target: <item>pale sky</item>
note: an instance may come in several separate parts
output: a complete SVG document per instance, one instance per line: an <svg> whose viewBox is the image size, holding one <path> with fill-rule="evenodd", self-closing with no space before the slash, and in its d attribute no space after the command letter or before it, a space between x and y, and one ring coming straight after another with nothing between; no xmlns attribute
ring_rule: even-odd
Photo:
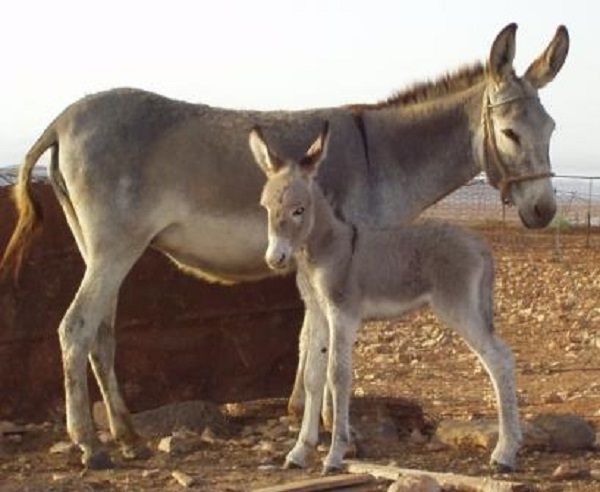
<svg viewBox="0 0 600 492"><path fill-rule="evenodd" d="M40 1L22 0L4 3L0 20L0 44L2 48L0 79L0 166L19 164L32 143L59 112L83 95L120 86L139 87L179 99L232 108L271 109L293 109L378 101L411 83L435 77L464 64L486 59L494 36L509 22L518 22L516 68L520 74L547 45L559 24L566 24L571 36L571 49L563 70L541 94L541 100L558 125L550 147L554 170L559 174L600 175L600 60L600 2L592 0L561 0L488 2L484 0L430 0L405 2L400 0L276 0L150 1L104 0L91 2L66 0Z"/></svg>

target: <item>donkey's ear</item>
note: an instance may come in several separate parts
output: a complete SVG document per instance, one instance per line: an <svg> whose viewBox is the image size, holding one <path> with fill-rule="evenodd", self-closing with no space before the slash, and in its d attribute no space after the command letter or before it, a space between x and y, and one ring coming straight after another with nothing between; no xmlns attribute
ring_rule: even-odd
<svg viewBox="0 0 600 492"><path fill-rule="evenodd" d="M516 37L517 23L511 23L502 29L494 41L490 52L488 64L490 73L495 83L499 83L505 80L513 74L513 61L515 56L516 44Z"/></svg>
<svg viewBox="0 0 600 492"><path fill-rule="evenodd" d="M249 135L249 144L255 160L257 164L268 177L280 170L283 164L280 158L273 152L269 148L265 140L259 127L255 126L251 131Z"/></svg>
<svg viewBox="0 0 600 492"><path fill-rule="evenodd" d="M326 157L329 143L329 122L325 121L322 131L306 152L304 156L299 163L300 169L306 174L311 177L315 176L321 164Z"/></svg>
<svg viewBox="0 0 600 492"><path fill-rule="evenodd" d="M558 28L551 42L545 50L528 68L524 76L536 88L541 88L553 80L562 67L569 51L569 35L566 27L561 25Z"/></svg>

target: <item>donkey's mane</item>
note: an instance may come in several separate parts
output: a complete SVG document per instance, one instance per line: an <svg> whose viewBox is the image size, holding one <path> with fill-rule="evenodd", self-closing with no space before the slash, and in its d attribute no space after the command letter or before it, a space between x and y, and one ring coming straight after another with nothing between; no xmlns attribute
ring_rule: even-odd
<svg viewBox="0 0 600 492"><path fill-rule="evenodd" d="M373 104L355 105L351 107L356 110L371 109L378 109L401 106L404 107L439 99L445 96L461 92L470 88L484 80L486 75L486 67L482 62L477 62L472 64L464 66L454 71L448 72L434 79L416 83L393 94L385 100Z"/></svg>

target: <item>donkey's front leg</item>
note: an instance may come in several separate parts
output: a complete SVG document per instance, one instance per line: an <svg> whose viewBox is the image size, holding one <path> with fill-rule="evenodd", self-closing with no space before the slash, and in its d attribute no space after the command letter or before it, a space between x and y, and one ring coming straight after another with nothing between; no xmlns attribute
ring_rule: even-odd
<svg viewBox="0 0 600 492"><path fill-rule="evenodd" d="M352 388L352 354L356 333L360 324L360 318L351 314L334 310L327 316L330 329L330 349L328 365L328 387L331 391L333 402L333 416L332 439L330 450L324 461L323 473L327 474L342 468L342 461L350 443L349 407Z"/></svg>
<svg viewBox="0 0 600 492"><path fill-rule="evenodd" d="M319 415L322 402L322 396L326 378L329 338L326 320L320 310L317 308L310 311L310 328L307 339L306 364L304 372L304 378L305 400L302 424L296 444L286 457L285 467L305 467L307 458L318 442L319 426Z"/></svg>

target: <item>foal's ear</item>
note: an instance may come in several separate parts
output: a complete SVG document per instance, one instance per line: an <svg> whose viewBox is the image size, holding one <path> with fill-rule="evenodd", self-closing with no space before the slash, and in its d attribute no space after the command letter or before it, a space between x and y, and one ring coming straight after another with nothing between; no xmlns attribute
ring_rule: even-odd
<svg viewBox="0 0 600 492"><path fill-rule="evenodd" d="M326 157L328 148L329 138L329 122L325 121L322 131L306 152L304 156L299 163L299 167L304 173L310 177L314 177L318 171L321 164Z"/></svg>
<svg viewBox="0 0 600 492"><path fill-rule="evenodd" d="M566 27L561 25L558 28L551 42L545 50L528 68L524 76L536 88L541 88L554 79L554 78L561 69L567 56L569 48L569 35Z"/></svg>
<svg viewBox="0 0 600 492"><path fill-rule="evenodd" d="M499 83L511 76L513 72L513 61L515 56L516 44L516 37L517 23L511 23L502 29L494 41L490 52L488 64L490 73L495 83Z"/></svg>
<svg viewBox="0 0 600 492"><path fill-rule="evenodd" d="M251 131L249 135L249 144L256 163L268 177L280 170L283 165L282 160L273 152L269 148L265 140L259 127L255 126Z"/></svg>

